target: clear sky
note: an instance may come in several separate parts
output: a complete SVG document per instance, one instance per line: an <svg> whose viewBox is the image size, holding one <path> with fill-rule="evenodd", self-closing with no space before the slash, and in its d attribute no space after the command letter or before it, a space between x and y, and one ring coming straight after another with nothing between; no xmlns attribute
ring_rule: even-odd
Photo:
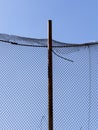
<svg viewBox="0 0 98 130"><path fill-rule="evenodd" d="M47 130L47 49L31 48L11 46L12 45L1 44L0 47L0 130ZM53 24L53 39L64 42L69 43L82 43L92 41L98 41L98 0L34 0L0 0L0 33L4 33L9 34L35 38L47 38L47 21L52 18ZM54 124L54 130L98 130L97 119L97 104L98 90L97 88L98 84L98 78L97 80L98 72L98 59L98 53L92 47L91 52L91 67L93 68L90 74L89 70L89 60L88 56L89 52L87 48L72 55L67 56L77 62L73 64L68 62L68 63L54 56L54 65L53 63L54 71ZM92 87L92 95L91 103L92 101L91 114L90 129L88 129L88 125L89 93L89 83ZM89 76L91 73L92 77L91 84L89 81Z"/></svg>

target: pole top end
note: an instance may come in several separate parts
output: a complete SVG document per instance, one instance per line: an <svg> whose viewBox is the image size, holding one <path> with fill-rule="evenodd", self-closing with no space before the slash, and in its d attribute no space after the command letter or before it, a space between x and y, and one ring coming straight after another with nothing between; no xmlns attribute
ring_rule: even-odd
<svg viewBox="0 0 98 130"><path fill-rule="evenodd" d="M52 22L53 21L49 19L48 22Z"/></svg>

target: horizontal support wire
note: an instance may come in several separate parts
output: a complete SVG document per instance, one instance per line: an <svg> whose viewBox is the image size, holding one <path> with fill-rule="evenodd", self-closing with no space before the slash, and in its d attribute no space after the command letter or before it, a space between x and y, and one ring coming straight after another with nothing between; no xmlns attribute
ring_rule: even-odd
<svg viewBox="0 0 98 130"><path fill-rule="evenodd" d="M0 34L0 41L3 42L12 44L21 46L36 47L48 47L47 42L48 44L48 39L42 39L32 38L24 37L13 35L4 34ZM63 48L78 47L84 47L92 45L98 45L98 42L97 41L93 42L84 43L80 44L79 42L79 44L73 43L67 43L61 42L54 40L52 40L52 48Z"/></svg>
<svg viewBox="0 0 98 130"><path fill-rule="evenodd" d="M66 45L53 45L52 47L55 48L65 48L66 46L66 48L70 47L68 48L73 47L84 47L94 45L98 45L98 42L92 42L88 43L78 44L73 44L63 43L64 44ZM15 45L23 46L34 47L49 47L46 45L37 45L25 44L21 44L17 42L8 41L4 40L0 40L1 42L8 43ZM59 43L61 42L57 42L55 43ZM40 40L39 38L38 40ZM60 43L62 44L62 42ZM54 43L54 40L53 41Z"/></svg>

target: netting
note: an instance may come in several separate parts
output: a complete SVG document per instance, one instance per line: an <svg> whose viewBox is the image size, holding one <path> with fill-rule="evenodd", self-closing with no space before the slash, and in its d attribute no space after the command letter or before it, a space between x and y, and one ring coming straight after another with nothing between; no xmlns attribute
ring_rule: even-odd
<svg viewBox="0 0 98 130"><path fill-rule="evenodd" d="M4 34L0 34L0 42L1 40L0 47L0 130L9 130L13 129L14 130L48 130L48 81L47 83L48 77L48 71L47 39L28 38L11 35ZM97 123L98 115L97 111L98 91L98 47L98 43L94 42L81 44L71 44L60 42L54 40L52 41L53 45L52 49L53 55L53 94L54 126L54 130L97 130L98 126ZM7 42L9 44L3 44Z"/></svg>

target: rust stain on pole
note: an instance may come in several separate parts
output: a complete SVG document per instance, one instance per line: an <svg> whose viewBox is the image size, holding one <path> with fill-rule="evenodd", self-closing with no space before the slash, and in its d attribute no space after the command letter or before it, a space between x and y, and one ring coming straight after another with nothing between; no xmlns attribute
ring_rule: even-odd
<svg viewBox="0 0 98 130"><path fill-rule="evenodd" d="M52 74L52 21L50 20L48 20L48 130L53 130L53 88L52 77L53 79Z"/></svg>

